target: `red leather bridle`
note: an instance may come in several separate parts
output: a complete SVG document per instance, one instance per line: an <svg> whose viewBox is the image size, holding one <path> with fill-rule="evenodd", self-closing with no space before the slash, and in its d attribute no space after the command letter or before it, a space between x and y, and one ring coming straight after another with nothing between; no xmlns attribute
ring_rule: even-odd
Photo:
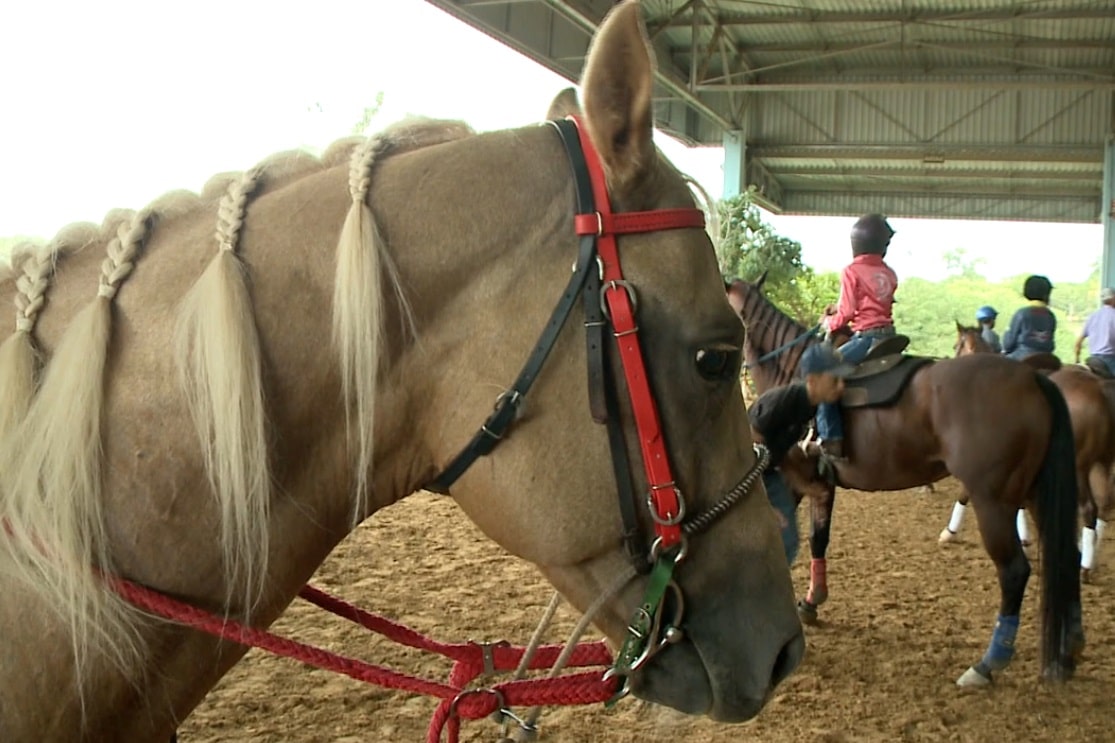
<svg viewBox="0 0 1115 743"><path fill-rule="evenodd" d="M626 678L668 643L679 641L684 636L679 626L683 605L681 593L672 578L674 566L686 555L686 536L704 529L746 493L767 464L765 450L757 446L757 463L742 481L710 509L687 521L685 498L674 480L657 408L638 337L635 288L623 277L616 236L676 229L703 229L705 222L703 211L691 207L615 214L611 209L603 168L585 128L572 118L553 122L566 150L574 174L578 204L573 226L581 241L576 269L517 380L497 400L495 409L470 442L425 489L448 494L449 488L477 458L491 452L509 430L518 409L557 338L578 295L583 298L587 340L590 408L595 421L607 424L624 531L623 539L628 555L639 572L650 573L644 600L629 625L628 636L609 674ZM649 550L641 539L629 464L621 425L613 375L609 374L604 332L609 329L614 338L630 397L648 489L646 500L655 534ZM663 623L662 614L666 590L675 591L674 621ZM625 682L617 698L629 689Z"/></svg>

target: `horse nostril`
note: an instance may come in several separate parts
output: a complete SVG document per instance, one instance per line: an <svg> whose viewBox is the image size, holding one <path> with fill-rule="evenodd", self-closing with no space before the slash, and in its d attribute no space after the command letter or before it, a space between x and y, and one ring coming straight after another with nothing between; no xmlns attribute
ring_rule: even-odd
<svg viewBox="0 0 1115 743"><path fill-rule="evenodd" d="M776 659L772 669L770 689L773 689L793 672L800 662L804 654L805 644L803 633L799 630L792 639L783 646Z"/></svg>

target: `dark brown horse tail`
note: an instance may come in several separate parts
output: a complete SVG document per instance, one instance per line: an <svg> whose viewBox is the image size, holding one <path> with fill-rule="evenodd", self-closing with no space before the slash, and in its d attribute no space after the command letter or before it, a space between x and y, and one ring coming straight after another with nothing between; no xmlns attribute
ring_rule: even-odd
<svg viewBox="0 0 1115 743"><path fill-rule="evenodd" d="M1068 675L1073 669L1064 665L1073 661L1066 650L1072 633L1080 630L1080 588L1079 567L1080 555L1076 541L1077 515L1077 481L1075 469L1075 449L1068 409L1060 390L1043 374L1035 374L1038 385L1049 402L1053 416L1049 445L1037 478L1036 513L1042 544L1043 637L1042 644L1043 666L1047 671L1059 668Z"/></svg>

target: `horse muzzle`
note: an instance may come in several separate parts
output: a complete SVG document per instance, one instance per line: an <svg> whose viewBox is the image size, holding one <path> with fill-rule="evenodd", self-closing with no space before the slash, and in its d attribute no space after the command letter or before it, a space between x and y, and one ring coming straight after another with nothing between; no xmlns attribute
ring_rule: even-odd
<svg viewBox="0 0 1115 743"><path fill-rule="evenodd" d="M704 715L717 722L736 723L747 721L757 715L768 701L775 687L793 672L803 658L805 646L804 637L799 623L792 635L782 642L750 648L740 657L710 648L707 653L694 641L688 640L667 646L630 678L631 692L640 699L667 706L687 714Z"/></svg>

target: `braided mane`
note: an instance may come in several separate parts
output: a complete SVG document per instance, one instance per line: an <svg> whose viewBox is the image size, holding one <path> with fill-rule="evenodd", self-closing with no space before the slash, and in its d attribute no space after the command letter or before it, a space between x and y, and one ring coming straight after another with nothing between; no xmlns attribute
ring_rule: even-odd
<svg viewBox="0 0 1115 743"><path fill-rule="evenodd" d="M201 457L218 509L227 611L249 620L268 573L270 511L273 498L265 371L247 267L237 254L255 199L325 170L349 163L351 208L338 242L333 334L340 357L346 404L353 410L350 425L356 486L353 514L361 514L372 460L374 401L382 330L383 286L392 286L407 319L409 311L367 201L376 166L384 157L470 136L472 131L462 123L412 118L366 140L347 137L332 144L319 159L301 152L279 153L244 172L215 175L198 194L173 190L137 212L111 211L100 227L85 222L64 228L48 245L19 247L5 278L14 281L15 324L0 348L0 502L5 522L0 534L0 568L16 576L60 616L69 630L79 679L88 668L91 655L104 656L126 671L137 667L144 650L137 629L140 618L113 593L107 591L96 569L113 572L103 503L103 416L114 325L124 312L115 302L156 232L175 230L175 218L214 209L213 256L178 305L173 346L182 393L195 423ZM67 254L101 245L105 255L88 302L72 318L46 358L36 342L35 327L41 312L50 305L53 279Z"/></svg>

